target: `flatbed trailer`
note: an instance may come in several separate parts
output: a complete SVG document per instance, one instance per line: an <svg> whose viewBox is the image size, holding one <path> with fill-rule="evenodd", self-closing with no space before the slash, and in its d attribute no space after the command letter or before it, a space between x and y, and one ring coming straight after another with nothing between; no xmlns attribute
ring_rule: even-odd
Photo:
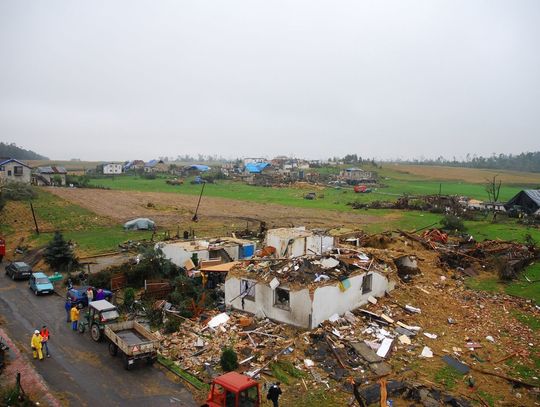
<svg viewBox="0 0 540 407"><path fill-rule="evenodd" d="M159 346L159 339L149 331L136 321L126 321L122 322L107 324L104 329L104 335L109 342L109 352L112 356L116 356L120 350L122 356L125 369L129 370L136 360L146 360L147 364L152 365L157 359L157 353Z"/></svg>

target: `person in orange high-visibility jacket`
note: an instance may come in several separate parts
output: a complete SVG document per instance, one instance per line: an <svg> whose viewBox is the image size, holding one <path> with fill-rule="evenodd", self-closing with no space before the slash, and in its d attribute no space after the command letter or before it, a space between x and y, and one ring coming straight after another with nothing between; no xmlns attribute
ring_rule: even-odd
<svg viewBox="0 0 540 407"><path fill-rule="evenodd" d="M42 338L39 330L35 330L33 335L31 339L31 347L33 351L33 358L36 359L39 355L39 360L43 360L42 347Z"/></svg>
<svg viewBox="0 0 540 407"><path fill-rule="evenodd" d="M74 304L73 304L70 315L72 324L72 330L76 331L77 330L79 315L79 311L76 305Z"/></svg>
<svg viewBox="0 0 540 407"><path fill-rule="evenodd" d="M41 330L40 333L40 334L42 338L42 347L47 357L51 357L50 356L48 345L48 342L50 334L48 329L46 325L43 325Z"/></svg>

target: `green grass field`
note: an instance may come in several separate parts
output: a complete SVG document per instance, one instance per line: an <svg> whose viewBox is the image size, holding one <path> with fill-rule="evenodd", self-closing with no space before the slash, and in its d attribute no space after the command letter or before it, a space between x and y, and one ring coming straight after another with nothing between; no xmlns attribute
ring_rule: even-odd
<svg viewBox="0 0 540 407"><path fill-rule="evenodd" d="M321 209L346 210L350 209L346 204L350 202L395 201L400 195L419 195L434 194L461 195L483 200L487 200L487 194L483 185L454 181L444 181L424 180L417 177L409 180L399 179L386 179L382 181L387 187L374 189L373 193L357 194L349 187L336 188L328 187L321 190L315 188L309 189L266 187L250 186L240 182L224 181L218 181L214 184L206 184L204 193L206 196L219 197L267 203L275 203L289 206L304 207L309 207ZM180 186L174 186L166 184L166 178L158 178L152 180L130 175L93 179L90 184L120 190L128 190L150 192L166 192L193 195L199 195L202 185L191 185L188 179L185 184ZM501 187L500 200L507 200L523 189L523 186L514 185L508 186ZM317 193L317 199L311 201L303 199L304 194L312 191Z"/></svg>
<svg viewBox="0 0 540 407"><path fill-rule="evenodd" d="M502 283L494 276L481 276L467 279L466 284L471 289L494 292L503 292L508 294L535 300L535 302L540 304L540 281L536 282L528 282L525 277L532 281L540 280L540 262L537 262L527 268L517 281L509 283Z"/></svg>
<svg viewBox="0 0 540 407"><path fill-rule="evenodd" d="M31 237L31 241L37 245L47 244L52 238L55 230L60 230L66 239L76 242L80 251L86 254L93 254L111 251L117 248L118 244L130 240L150 239L152 232L123 231L122 225L115 223L109 219L101 217L86 209L44 191L40 189L38 198L32 202L42 231L39 235L34 233Z"/></svg>

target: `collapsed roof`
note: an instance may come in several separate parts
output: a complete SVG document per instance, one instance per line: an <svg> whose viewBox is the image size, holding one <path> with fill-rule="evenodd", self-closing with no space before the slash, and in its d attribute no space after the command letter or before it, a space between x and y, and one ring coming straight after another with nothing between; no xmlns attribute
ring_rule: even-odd
<svg viewBox="0 0 540 407"><path fill-rule="evenodd" d="M523 190L521 191L507 202L504 206L506 210L508 210L515 206L519 206L529 214L538 213L540 210L540 190L534 190Z"/></svg>

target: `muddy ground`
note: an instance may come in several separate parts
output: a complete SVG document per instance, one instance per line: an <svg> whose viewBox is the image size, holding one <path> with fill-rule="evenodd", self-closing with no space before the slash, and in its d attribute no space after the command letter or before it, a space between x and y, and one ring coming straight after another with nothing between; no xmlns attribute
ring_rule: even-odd
<svg viewBox="0 0 540 407"><path fill-rule="evenodd" d="M229 199L206 196L202 198L199 210L199 222L196 227L198 231L207 232L221 228L246 228L246 220L253 219L265 221L268 227L293 226L304 225L309 228L323 227L332 228L339 226L361 228L363 225L380 221L380 217L363 214L315 209L290 207L281 205L239 201ZM166 193L86 189L48 189L49 192L101 215L123 222L138 217L148 217L152 219L161 227L172 227L178 225L194 225L191 221L197 204L198 197L194 196ZM258 227L252 222L249 227Z"/></svg>

